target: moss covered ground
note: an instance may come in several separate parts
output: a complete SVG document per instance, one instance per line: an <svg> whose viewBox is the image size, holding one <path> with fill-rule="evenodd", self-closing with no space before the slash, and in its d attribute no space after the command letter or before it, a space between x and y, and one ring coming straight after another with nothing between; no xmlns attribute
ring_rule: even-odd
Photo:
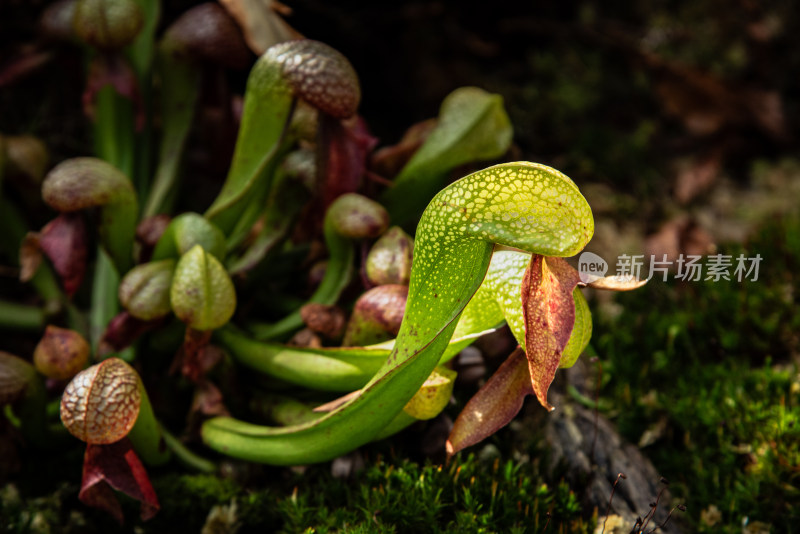
<svg viewBox="0 0 800 534"><path fill-rule="evenodd" d="M759 253L763 257L758 282L725 281L677 284L650 283L646 291L618 296L621 314L598 325L593 345L604 360L605 383L600 395L624 436L637 443L646 431L655 431L652 444L644 450L670 482L673 496L686 503L693 532L741 532L744 525L757 521L771 526L770 532L793 532L800 519L800 372L798 365L800 316L797 312L800 265L800 218L791 217L768 222L746 245L724 247L720 253L751 256Z"/></svg>

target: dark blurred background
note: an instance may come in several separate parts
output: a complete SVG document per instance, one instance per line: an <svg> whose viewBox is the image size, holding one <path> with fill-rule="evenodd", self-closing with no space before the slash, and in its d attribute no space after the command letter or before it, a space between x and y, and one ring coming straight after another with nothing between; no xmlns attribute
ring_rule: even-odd
<svg viewBox="0 0 800 534"><path fill-rule="evenodd" d="M763 2L723 0L618 2L413 1L385 3L346 1L295 0L286 2L293 12L285 19L304 36L326 42L341 51L354 64L363 84L362 114L383 144L394 143L409 124L436 115L441 99L458 86L473 85L504 95L521 157L555 165L578 181L583 178L663 193L666 163L675 156L721 150L727 171L742 174L746 160L758 156L773 157L796 149L797 99L800 65L800 17L790 1ZM0 95L0 129L13 134L21 130L58 130L56 153L77 151L81 129L69 115L80 89L80 63L60 55L61 71L36 73ZM48 1L1 0L0 5L0 61L7 61L22 45L36 40L36 18ZM162 26L199 1L165 1ZM61 120L57 128L48 121Z"/></svg>

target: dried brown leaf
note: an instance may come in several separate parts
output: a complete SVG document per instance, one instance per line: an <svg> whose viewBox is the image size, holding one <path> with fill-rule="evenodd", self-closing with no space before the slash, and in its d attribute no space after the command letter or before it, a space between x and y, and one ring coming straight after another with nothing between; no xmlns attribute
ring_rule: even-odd
<svg viewBox="0 0 800 534"><path fill-rule="evenodd" d="M525 397L533 393L531 378L525 352L519 348L511 354L486 383L469 401L457 418L446 443L447 455L451 456L463 449L481 441L509 423L521 409Z"/></svg>
<svg viewBox="0 0 800 534"><path fill-rule="evenodd" d="M42 260L42 252L40 246L40 242L41 234L37 232L28 232L23 239L20 248L19 260L20 264L20 271L19 278L21 282L28 282L33 278L38 270Z"/></svg>
<svg viewBox="0 0 800 534"><path fill-rule="evenodd" d="M28 45L21 48L17 54L9 60L0 65L0 87L4 87L12 85L37 71L47 64L55 55L50 51L43 51L32 45Z"/></svg>
<svg viewBox="0 0 800 534"><path fill-rule="evenodd" d="M704 71L676 62L668 61L654 54L640 52L642 58L655 74L655 89L666 112L682 122L690 133L700 136L711 135L725 128L755 125L771 137L780 140L785 139L787 132L782 100L777 92L738 86Z"/></svg>
<svg viewBox="0 0 800 534"><path fill-rule="evenodd" d="M71 297L80 287L87 268L88 244L88 232L82 215L78 213L63 213L44 227L39 235L39 247L52 263L61 280L65 293Z"/></svg>
<svg viewBox="0 0 800 534"><path fill-rule="evenodd" d="M742 96L744 103L756 125L775 139L784 139L787 134L787 126L783 106L783 102L780 95L777 91L772 91L755 89L751 89L742 92Z"/></svg>
<svg viewBox="0 0 800 534"><path fill-rule="evenodd" d="M397 144L379 149L374 154L371 159L371 169L379 175L387 178L396 176L437 126L438 121L435 117L414 124L406 131L401 139Z"/></svg>
<svg viewBox="0 0 800 534"><path fill-rule="evenodd" d="M101 357L112 353L119 352L130 346L143 334L149 330L163 323L161 319L153 321L144 321L136 318L126 311L123 311L111 320L105 330L98 346L98 356Z"/></svg>
<svg viewBox="0 0 800 534"><path fill-rule="evenodd" d="M628 291L636 289L645 285L648 280L641 280L632 275L616 275L604 277L595 277L589 274L584 274L588 279L580 284L590 288L615 291Z"/></svg>
<svg viewBox="0 0 800 534"><path fill-rule="evenodd" d="M551 258L533 254L522 284L522 304L525 323L526 351L533 388L539 402L550 411L554 408L547 402L547 392L560 363L562 354L569 340L575 321L575 305L572 293L580 280L579 273L562 258Z"/></svg>
<svg viewBox="0 0 800 534"><path fill-rule="evenodd" d="M94 119L95 101L99 91L110 84L118 94L134 103L136 128L138 132L144 127L145 119L144 103L142 99L136 75L132 68L122 56L112 55L99 55L91 62L86 87L82 96L82 103L84 112L89 119Z"/></svg>
<svg viewBox="0 0 800 534"><path fill-rule="evenodd" d="M128 437L114 443L105 445L88 445L85 454L82 480L79 498L84 504L107 511L122 525L124 520L121 506L112 490L120 491L141 502L141 519L147 520L153 517L160 507L156 494L151 484L145 468L134 451Z"/></svg>

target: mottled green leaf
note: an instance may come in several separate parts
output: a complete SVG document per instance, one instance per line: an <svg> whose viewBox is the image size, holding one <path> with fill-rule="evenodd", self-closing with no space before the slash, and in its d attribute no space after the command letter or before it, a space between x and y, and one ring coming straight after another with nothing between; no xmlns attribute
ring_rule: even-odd
<svg viewBox="0 0 800 534"><path fill-rule="evenodd" d="M190 212L181 214L173 219L164 231L154 249L152 257L153 261L172 258L178 259L196 245L200 246L219 260L223 260L225 255L225 236L215 225L199 214Z"/></svg>
<svg viewBox="0 0 800 534"><path fill-rule="evenodd" d="M321 111L341 119L354 115L360 100L360 89L357 77L352 67L344 56L327 45L312 40L296 40L273 45L257 61L248 78L241 124L231 167L221 192L205 215L222 229L229 238L229 242L238 242L260 215L270 190L275 161L292 115L296 97L302 99Z"/></svg>
<svg viewBox="0 0 800 534"><path fill-rule="evenodd" d="M196 245L183 255L176 266L170 293L171 306L175 314L190 327L196 330L211 330L223 326L233 315L236 305L236 294L231 280L221 263L212 255L208 253L200 245Z"/></svg>
<svg viewBox="0 0 800 534"><path fill-rule="evenodd" d="M26 389L36 379L37 375L35 367L29 362L7 352L0 351L0 406L8 404L12 402L25 393Z"/></svg>
<svg viewBox="0 0 800 534"><path fill-rule="evenodd" d="M408 402L404 407L404 412L416 419L424 420L434 418L442 411L449 401L452 394L455 378L457 373L450 369L443 367L436 367L428 377L417 392Z"/></svg>
<svg viewBox="0 0 800 534"><path fill-rule="evenodd" d="M170 293L176 261L173 258L137 265L126 274L120 283L118 293L120 302L131 315L139 319L147 321L156 319L167 315L171 312Z"/></svg>

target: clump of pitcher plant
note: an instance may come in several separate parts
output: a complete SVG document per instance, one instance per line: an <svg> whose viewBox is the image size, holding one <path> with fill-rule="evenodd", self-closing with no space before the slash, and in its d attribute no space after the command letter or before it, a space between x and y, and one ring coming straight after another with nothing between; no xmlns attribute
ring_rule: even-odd
<svg viewBox="0 0 800 534"><path fill-rule="evenodd" d="M550 409L546 393L558 368L571 365L587 345L592 325L577 272L562 258L578 254L593 236L592 210L574 182L551 167L527 162L501 163L451 181L453 170L505 155L513 134L500 97L478 88L459 88L444 100L439 115L371 163L376 140L358 111L362 92L356 72L343 55L324 43L301 38L270 46L252 65L242 100L233 96L224 70L246 68L254 59L238 26L219 3L205 3L190 9L158 35L158 12L135 0L79 0L50 7L44 27L65 38L64 20L69 19L91 65L84 104L92 119L95 154L62 160L50 169L37 144L22 145L12 154L6 137L0 137L0 168L28 174L41 188L42 205L58 213L39 232L28 232L22 248L23 279L32 286L30 329L45 332L27 360L0 353L0 400L31 416L29 437L46 426L45 394L60 398L60 420L69 433L87 443L80 499L124 519L112 490L121 490L142 502L142 518L150 518L160 507L145 468L176 460L203 472L217 469L201 455L210 453L281 466L327 461L375 440L389 437L415 421L435 418L449 402L457 374L448 363L475 339L508 323L519 346L458 417L446 447L449 455L479 441L512 419L528 394ZM216 110L238 129L235 146L213 196L195 190L202 174L185 155L197 141L192 130L207 113L200 89L209 78L215 80ZM202 422L173 429L190 444L172 437L175 412L151 402L147 390L164 381L193 398L189 420ZM3 225L23 242L25 215L10 208ZM248 412L249 398L266 399L261 409ZM159 423L159 412L170 413L169 426ZM264 413L271 414L274 426L261 424Z"/></svg>

